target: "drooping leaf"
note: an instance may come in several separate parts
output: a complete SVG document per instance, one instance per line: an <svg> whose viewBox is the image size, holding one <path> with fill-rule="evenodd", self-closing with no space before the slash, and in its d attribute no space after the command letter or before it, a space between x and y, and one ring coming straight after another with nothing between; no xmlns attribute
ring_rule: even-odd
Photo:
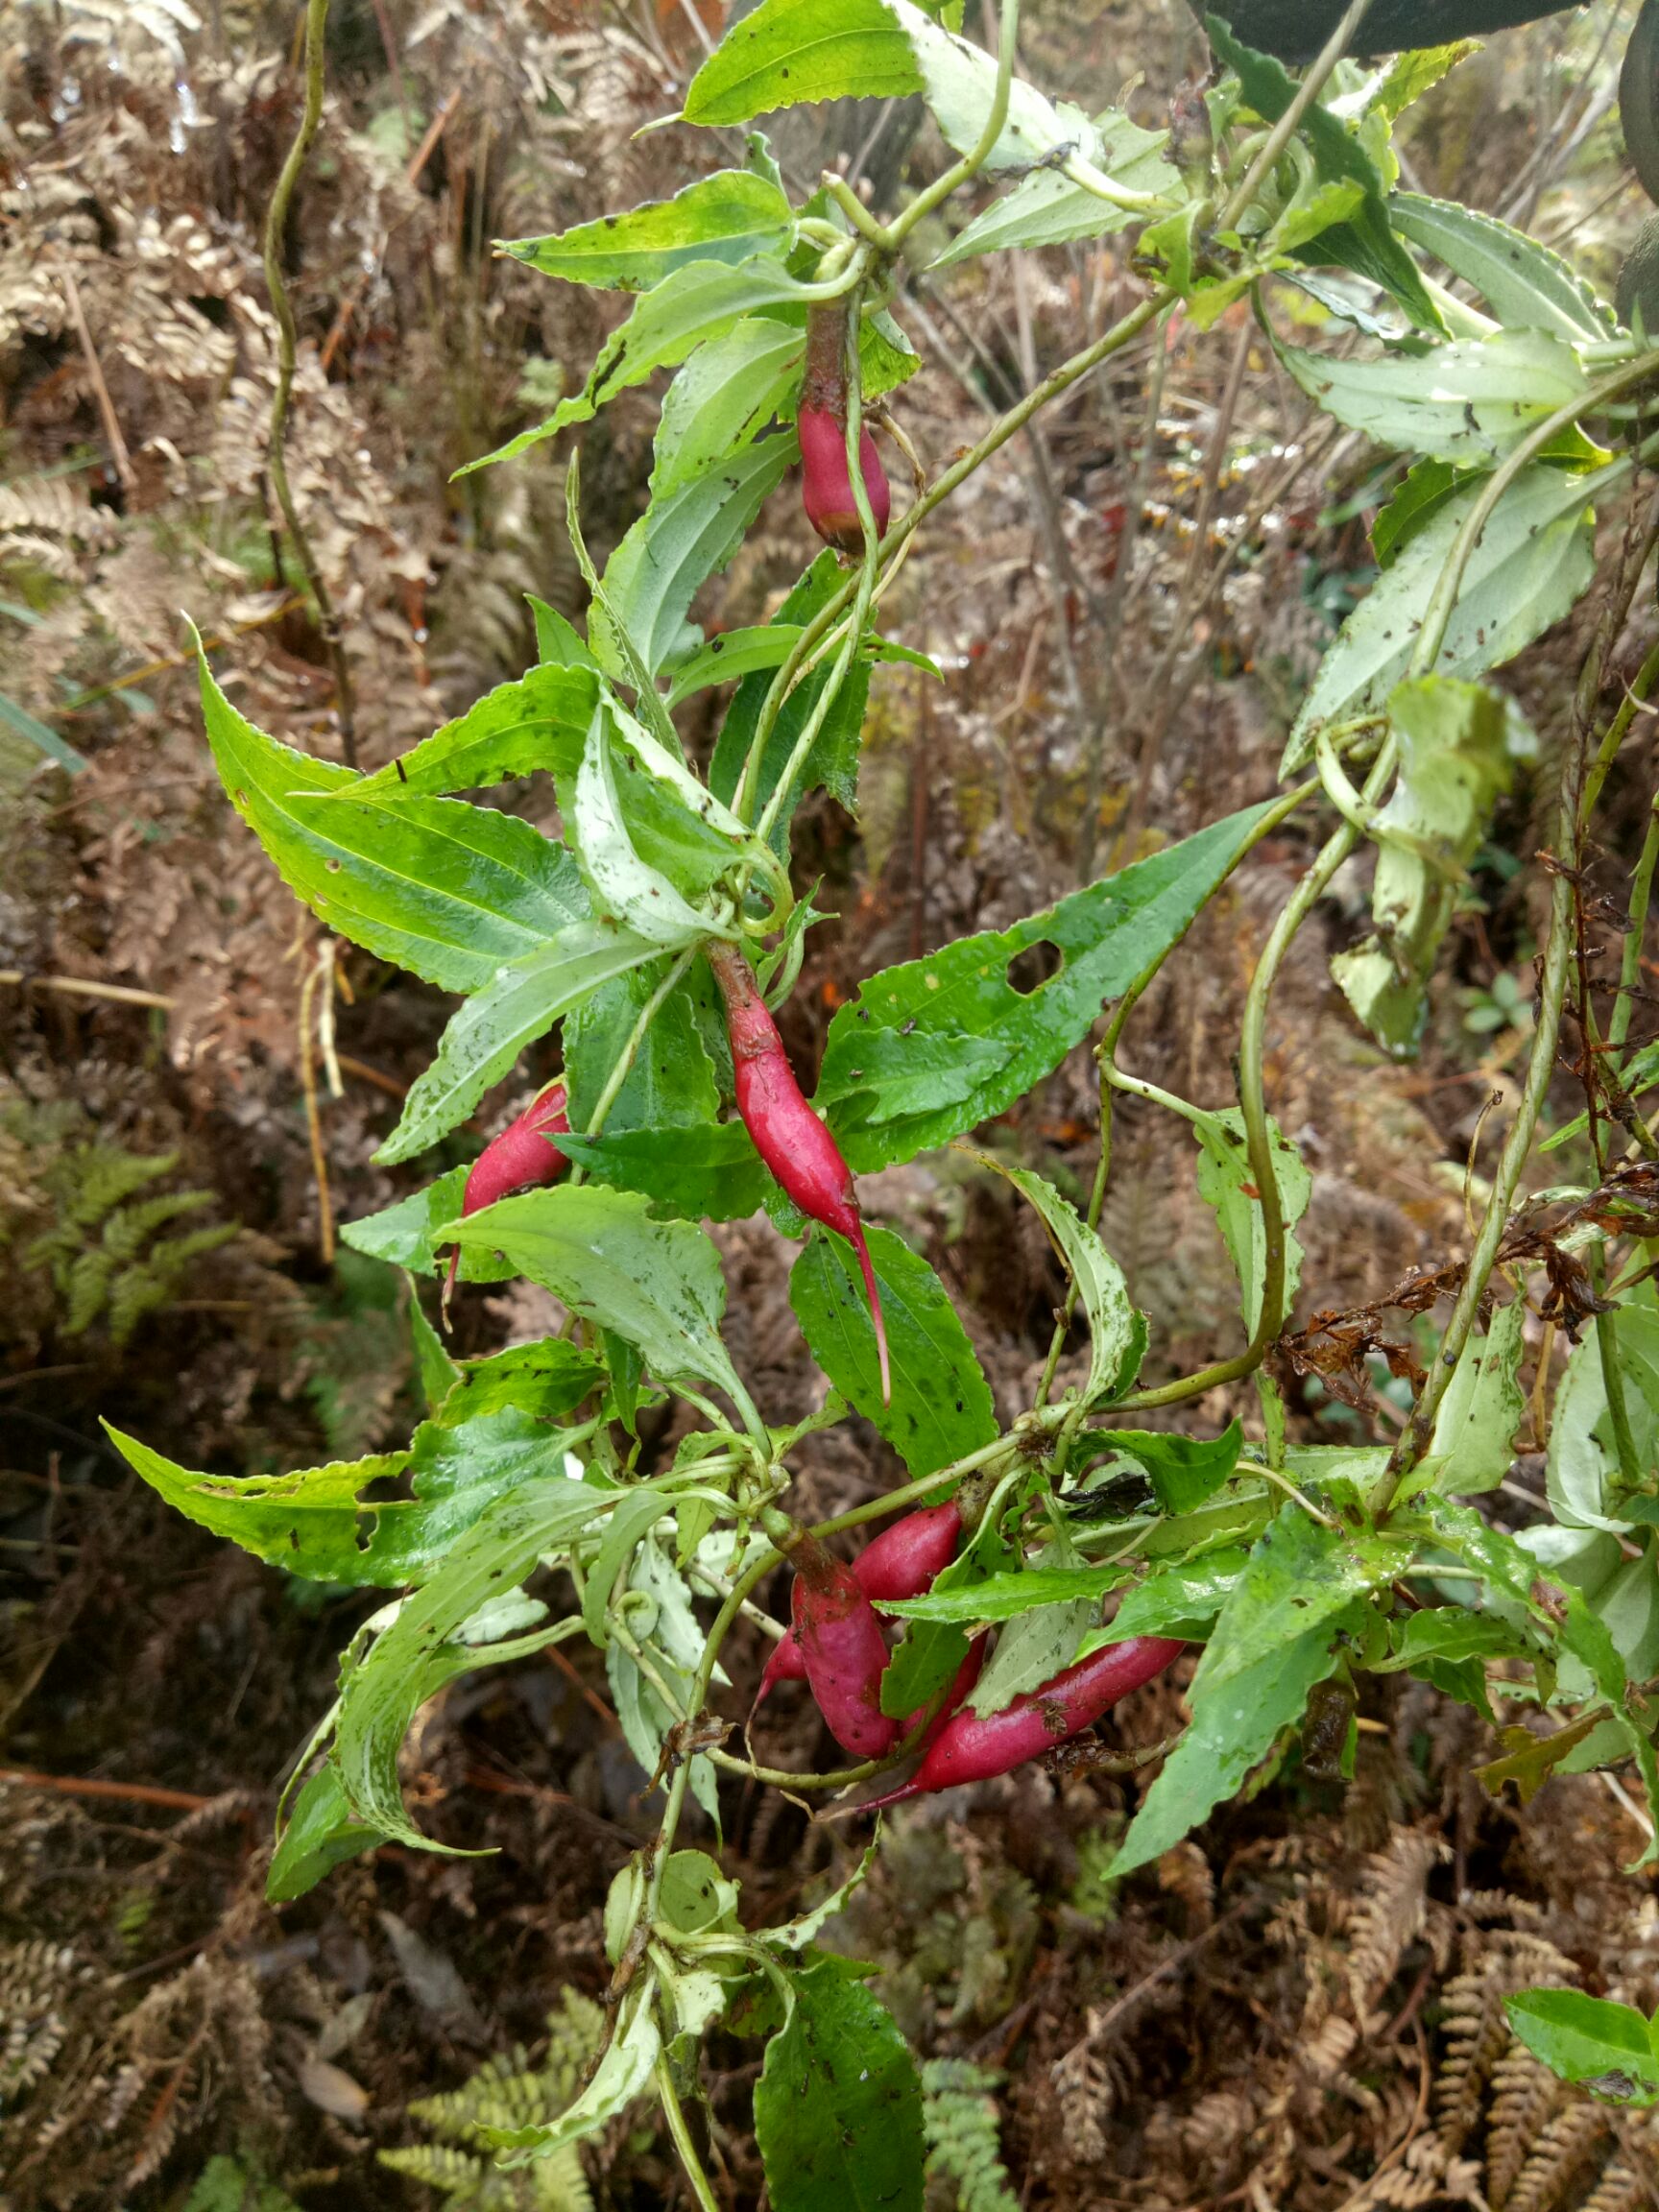
<svg viewBox="0 0 1659 2212"><path fill-rule="evenodd" d="M1560 2079L1582 2086L1599 2102L1635 2109L1659 2104L1659 2031L1641 2012L1628 2006L1564 1988L1532 1988L1506 1998L1505 2008L1511 2028L1520 2041Z"/></svg>
<svg viewBox="0 0 1659 2212"><path fill-rule="evenodd" d="M650 487L653 498L665 498L753 444L781 411L801 373L805 346L805 322L769 316L745 316L724 333L695 348L676 373L664 397L655 439L655 459Z"/></svg>
<svg viewBox="0 0 1659 2212"><path fill-rule="evenodd" d="M428 738L354 785L343 787L352 796L384 802L478 789L540 770L559 776L574 773L597 700L597 681L592 668L553 663L537 665L518 681L499 685Z"/></svg>
<svg viewBox="0 0 1659 2212"><path fill-rule="evenodd" d="M606 919L574 922L551 934L538 949L498 966L491 979L467 999L447 1024L435 1058L411 1088L397 1125L373 1155L383 1165L407 1159L432 1143L469 1115L486 1091L509 1070L524 1049L601 985L661 954L666 947Z"/></svg>
<svg viewBox="0 0 1659 2212"><path fill-rule="evenodd" d="M445 1274L449 1261L433 1249L432 1232L460 1214L469 1168L465 1165L455 1167L424 1189L373 1214L340 1227L341 1241L355 1251L422 1276ZM509 1279L512 1270L489 1254L475 1252L465 1255L458 1275L467 1282L494 1282Z"/></svg>
<svg viewBox="0 0 1659 2212"><path fill-rule="evenodd" d="M445 1851L415 1827L404 1806L398 1777L398 1755L406 1731L423 1701L458 1673L507 1660L545 1644L551 1631L544 1629L500 1641L464 1642L461 1633L487 1604L513 1591L545 1553L569 1541L594 1518L601 1493L561 1474L558 1479L525 1483L493 1503L453 1544L438 1575L404 1601L396 1617L345 1677L331 1758L354 1816L415 1848Z"/></svg>
<svg viewBox="0 0 1659 2212"><path fill-rule="evenodd" d="M1416 356L1388 353L1369 361L1280 345L1279 356L1303 390L1337 421L1399 450L1463 466L1493 465L1544 418L1585 394L1588 380L1572 345L1545 330L1500 330L1489 338L1455 340Z"/></svg>
<svg viewBox="0 0 1659 2212"><path fill-rule="evenodd" d="M789 235L793 213L780 185L751 170L726 170L696 180L667 201L656 202L546 237L499 242L497 251L541 273L587 286L636 292L649 291L688 261L705 260L737 263L781 247Z"/></svg>
<svg viewBox="0 0 1659 2212"><path fill-rule="evenodd" d="M1525 1299L1517 1298L1496 1310L1487 1333L1470 1338L1440 1404L1429 1451L1418 1464L1406 1494L1429 1485L1448 1495L1470 1495L1497 1488L1506 1476L1513 1457L1513 1438L1527 1404L1518 1377L1524 1353Z"/></svg>
<svg viewBox="0 0 1659 2212"><path fill-rule="evenodd" d="M612 1102L602 1137L589 1149L573 1150L560 1142L572 1159L598 1160L622 1138L642 1127L658 1131L664 1174L680 1166L679 1149L683 1136L713 1127L720 1103L714 1070L702 1041L688 979L684 977L659 1007L638 1046L632 1069ZM604 985L567 1018L564 1033L564 1059L570 1118L576 1129L587 1128L640 1016L662 980L667 961L662 958ZM604 1181L626 1181L608 1172Z"/></svg>
<svg viewBox="0 0 1659 2212"><path fill-rule="evenodd" d="M1111 1623L1086 1639L1080 1656L1112 1643L1147 1635L1204 1639L1246 1570L1248 1555L1234 1546L1222 1546L1190 1561L1178 1561L1157 1569L1122 1595Z"/></svg>
<svg viewBox="0 0 1659 2212"><path fill-rule="evenodd" d="M1214 1211L1240 1286L1240 1301L1245 1326L1253 1334L1259 1323L1265 1282L1266 1231L1243 1132L1243 1118L1239 1109L1226 1109L1194 1118L1194 1130L1201 1148L1196 1179L1200 1196ZM1269 1118L1268 1135L1285 1233L1284 1309L1288 1311L1299 1286L1304 1250L1293 1233L1311 1197L1312 1178L1295 1148Z"/></svg>
<svg viewBox="0 0 1659 2212"><path fill-rule="evenodd" d="M1439 460L1423 460L1411 468L1388 502L1378 512L1371 528L1372 546L1381 571L1389 570L1402 550L1455 495L1481 472L1472 468L1459 469Z"/></svg>
<svg viewBox="0 0 1659 2212"><path fill-rule="evenodd" d="M1251 1552L1249 1562L1221 1615L1199 1670L1204 1689L1213 1690L1252 1668L1264 1651L1285 1646L1338 1618L1356 1599L1390 1583L1411 1563L1411 1539L1387 1533L1363 1534L1316 1523L1298 1506L1286 1503Z"/></svg>
<svg viewBox="0 0 1659 2212"><path fill-rule="evenodd" d="M774 1185L743 1124L709 1122L698 1125L641 1126L613 1133L609 1129L597 1140L572 1139L565 1145L572 1158L581 1161L590 1176L616 1189L640 1192L685 1220L742 1220L760 1211Z"/></svg>
<svg viewBox="0 0 1659 2212"><path fill-rule="evenodd" d="M1504 701L1487 686L1431 677L1399 685L1388 699L1389 717L1399 744L1400 765L1396 789L1377 818L1379 851L1372 896L1374 934L1333 959L1332 972L1356 1012L1383 1046L1399 1056L1415 1050L1427 1013L1427 985L1453 917L1458 886L1511 777Z"/></svg>
<svg viewBox="0 0 1659 2212"><path fill-rule="evenodd" d="M1162 1511L1180 1514L1195 1509L1226 1482L1237 1465L1242 1443L1242 1428L1236 1418L1219 1437L1212 1439L1193 1438L1178 1432L1112 1430L1099 1432L1096 1440L1136 1460L1146 1472Z"/></svg>
<svg viewBox="0 0 1659 2212"><path fill-rule="evenodd" d="M727 1295L716 1248L704 1233L687 1222L656 1220L642 1195L601 1187L565 1185L509 1198L453 1224L450 1232L462 1245L499 1249L529 1278L540 1283L578 1312L636 1345L648 1369L664 1381L689 1377L736 1391L736 1380L718 1330Z"/></svg>
<svg viewBox="0 0 1659 2212"><path fill-rule="evenodd" d="M1131 1570L1123 1564L1079 1565L1034 1564L1016 1573L998 1574L965 1586L932 1590L916 1599L877 1600L878 1611L906 1620L972 1626L1011 1622L1039 1608L1081 1604L1090 1608L1130 1576Z"/></svg>
<svg viewBox="0 0 1659 2212"><path fill-rule="evenodd" d="M583 390L563 400L547 419L456 472L460 475L516 457L565 428L588 420L618 393L644 381L659 369L679 365L698 345L724 334L742 317L801 298L802 286L780 259L763 253L734 266L708 258L685 263L638 299L631 316L604 344Z"/></svg>
<svg viewBox="0 0 1659 2212"><path fill-rule="evenodd" d="M456 1364L454 1377L432 1417L435 1428L451 1428L507 1410L541 1421L555 1421L573 1410L603 1381L603 1363L591 1353L560 1338L550 1337Z"/></svg>
<svg viewBox="0 0 1659 2212"><path fill-rule="evenodd" d="M1144 220L1144 216L1115 205L1053 169L1039 169L1022 179L964 228L931 265L939 269L991 252L1055 245L1114 233ZM1176 174L1166 156L1167 132L1147 132L1114 110L1094 119L1097 143L1090 156L1094 166L1131 192L1174 196L1179 189Z"/></svg>
<svg viewBox="0 0 1659 2212"><path fill-rule="evenodd" d="M733 23L714 53L701 66L688 87L683 111L686 121L708 128L733 124L795 105L847 97L900 98L922 89L921 78L908 37L884 0L762 0L762 4Z"/></svg>
<svg viewBox="0 0 1659 2212"><path fill-rule="evenodd" d="M1557 1521L1570 1527L1601 1529L1622 1537L1632 1529L1621 1491L1619 1458L1612 1432L1599 1336L1592 1329L1572 1352L1552 1404L1546 1465L1548 1495ZM1619 1369L1623 1382L1626 1413L1639 1468L1651 1467L1659 1451L1659 1314L1650 1286L1640 1286L1620 1303L1614 1324Z"/></svg>
<svg viewBox="0 0 1659 2212"><path fill-rule="evenodd" d="M1097 882L1007 930L975 935L872 977L831 1022L816 1097L854 1169L873 1170L945 1142L1007 1109L1052 1070L1085 1035L1107 1002L1174 944L1251 843L1267 809L1259 806L1224 819L1184 842ZM1062 956L1058 973L1023 993L1009 981L1009 968L1022 951L1049 945ZM969 1067L968 1080L953 1077L950 1060L958 1044ZM903 1079L903 1060L913 1052L920 1071L912 1088ZM878 1099L869 1089L873 1065L884 1080Z"/></svg>
<svg viewBox="0 0 1659 2212"><path fill-rule="evenodd" d="M1411 193L1394 193L1387 206L1394 228L1480 291L1500 322L1506 326L1547 330L1571 344L1607 339L1616 330L1616 319L1567 261L1532 237L1478 209Z"/></svg>
<svg viewBox="0 0 1659 2212"><path fill-rule="evenodd" d="M1442 676L1474 678L1508 660L1573 607L1594 573L1592 505L1623 479L1623 462L1587 475L1568 474L1541 463L1526 468L1503 493L1470 556L1436 666ZM1431 598L1464 521L1481 491L1479 478L1449 497L1359 602L1323 661L1291 731L1281 772L1288 776L1307 764L1317 726L1380 709L1406 675Z"/></svg>
<svg viewBox="0 0 1659 2212"><path fill-rule="evenodd" d="M615 718L603 701L590 727L569 813L571 838L597 912L628 933L670 951L691 943L707 932L709 924L687 900L671 877L641 854L631 835L618 786L619 766Z"/></svg>
<svg viewBox="0 0 1659 2212"><path fill-rule="evenodd" d="M353 1819L334 1767L326 1763L307 1779L281 1827L266 1879L265 1897L272 1904L289 1903L314 1887L333 1867L386 1840L378 1831Z"/></svg>
<svg viewBox="0 0 1659 2212"><path fill-rule="evenodd" d="M687 637L686 614L693 596L707 579L724 568L746 538L762 504L799 455L795 438L780 434L759 439L671 492L655 495L645 513L629 530L605 567L605 597L594 609L589 625L592 649L615 675L626 679L630 672L612 649L613 623L628 632L645 668L654 675L682 648Z"/></svg>
<svg viewBox="0 0 1659 2212"><path fill-rule="evenodd" d="M1145 1340L1121 1270L1099 1238L1064 1196L1035 1171L1013 1168L989 1154L974 1154L980 1164L1004 1176L1036 1210L1077 1294L1078 1304L1091 1331L1090 1366L1079 1391L1085 1408L1120 1395L1132 1384Z"/></svg>
<svg viewBox="0 0 1659 2212"><path fill-rule="evenodd" d="M585 912L586 902L570 854L526 823L494 810L436 797L388 805L356 799L362 785L349 770L296 753L256 729L225 699L202 655L200 668L203 709L216 766L237 811L258 836L289 887L331 927L373 952L447 990L471 991L486 985L503 963L523 955Z"/></svg>
<svg viewBox="0 0 1659 2212"><path fill-rule="evenodd" d="M479 2126L478 2135L499 2152L496 2163L507 2168L523 2166L590 2135L619 2116L650 2087L662 2041L653 2007L654 1982L645 1976L623 2000L613 2036L582 2094L555 2121L517 2128Z"/></svg>
<svg viewBox="0 0 1659 2212"><path fill-rule="evenodd" d="M785 2026L771 2038L754 2096L754 2124L772 2204L778 2212L921 2212L924 2190L924 2148L920 2081L905 2039L878 1998L841 1959L825 1959L790 1975L794 2000Z"/></svg>
<svg viewBox="0 0 1659 2212"><path fill-rule="evenodd" d="M933 1269L890 1230L871 1225L866 1232L884 1313L892 1373L892 1404L883 1407L874 1332L857 1260L844 1239L816 1232L791 1272L789 1299L815 1359L846 1400L873 1422L918 1479L992 1442L999 1432L989 1385L949 1295Z"/></svg>

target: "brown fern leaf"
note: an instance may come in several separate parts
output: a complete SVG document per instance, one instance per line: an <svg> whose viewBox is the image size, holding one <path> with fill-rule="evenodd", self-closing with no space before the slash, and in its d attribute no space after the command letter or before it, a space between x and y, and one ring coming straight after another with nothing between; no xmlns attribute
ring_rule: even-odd
<svg viewBox="0 0 1659 2212"><path fill-rule="evenodd" d="M1599 2106L1577 2102L1555 2115L1533 2146L1506 2205L1506 2212L1565 2212L1575 2191L1586 2179L1610 2134L1610 2122Z"/></svg>
<svg viewBox="0 0 1659 2212"><path fill-rule="evenodd" d="M1564 2085L1526 2049L1514 2044L1492 2075L1493 2102L1486 2141L1487 2195L1495 2212L1503 2212L1528 2155L1541 2131L1565 2099Z"/></svg>
<svg viewBox="0 0 1659 2212"><path fill-rule="evenodd" d="M1544 1939L1524 1931L1494 1931L1475 1938L1469 1968L1447 1984L1443 1992L1445 2047L1434 2090L1438 2136L1451 2152L1462 2151L1478 2124L1486 2088L1512 2041L1503 2000L1523 1987L1544 1984L1559 1985L1577 1979L1572 1963Z"/></svg>
<svg viewBox="0 0 1659 2212"><path fill-rule="evenodd" d="M1445 1855L1446 1847L1420 1829L1397 1829L1383 1851L1371 1855L1362 1883L1362 1893L1352 1923L1347 1978L1355 2017L1363 2029L1370 2017L1370 2008L1393 1980L1406 1948L1423 1931L1429 1873L1437 1859Z"/></svg>

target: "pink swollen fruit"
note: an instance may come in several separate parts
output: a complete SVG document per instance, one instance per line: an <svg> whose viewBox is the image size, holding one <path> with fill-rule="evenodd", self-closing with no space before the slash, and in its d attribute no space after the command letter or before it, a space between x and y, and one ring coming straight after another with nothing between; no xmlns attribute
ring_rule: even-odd
<svg viewBox="0 0 1659 2212"><path fill-rule="evenodd" d="M776 1027L746 961L728 945L711 942L708 957L725 1000L738 1111L762 1160L788 1196L810 1217L842 1235L852 1243L859 1261L876 1333L883 1404L891 1401L891 1378L883 1316L851 1171L830 1133L803 1095Z"/></svg>
<svg viewBox="0 0 1659 2212"><path fill-rule="evenodd" d="M800 1632L809 1684L820 1711L838 1743L858 1760L882 1758L899 1737L899 1723L879 1710L879 1685L889 1656L878 1622L853 1571L808 1536L795 1547Z"/></svg>
<svg viewBox="0 0 1659 2212"><path fill-rule="evenodd" d="M847 452L846 414L803 404L797 417L803 461L803 498L806 517L819 536L839 553L861 553L865 535L852 488ZM891 512L891 491L870 430L860 425L859 449L860 469L878 538L885 535Z"/></svg>
<svg viewBox="0 0 1659 2212"><path fill-rule="evenodd" d="M488 1144L469 1169L464 1189L461 1211L463 1218L519 1190L554 1183L569 1164L566 1156L552 1140L569 1130L566 1092L562 1080L546 1087L525 1110ZM445 1302L453 1289L461 1252L458 1245L452 1253L445 1291Z"/></svg>
<svg viewBox="0 0 1659 2212"><path fill-rule="evenodd" d="M1085 1730L1120 1697L1159 1674L1182 1649L1180 1642L1158 1638L1142 1638L1108 1647L1069 1668L1037 1690L1016 1698L1008 1708L983 1718L967 1712L956 1713L933 1740L915 1774L902 1788L859 1806L861 1812L1007 1772Z"/></svg>
<svg viewBox="0 0 1659 2212"><path fill-rule="evenodd" d="M953 1502L940 1506L923 1508L902 1517L870 1544L853 1563L853 1572L865 1595L874 1601L914 1598L930 1589L939 1571L954 1557L962 1527L960 1509ZM792 1588L792 1626L769 1656L751 1711L750 1719L779 1681L806 1679L805 1657L799 1639L798 1582Z"/></svg>

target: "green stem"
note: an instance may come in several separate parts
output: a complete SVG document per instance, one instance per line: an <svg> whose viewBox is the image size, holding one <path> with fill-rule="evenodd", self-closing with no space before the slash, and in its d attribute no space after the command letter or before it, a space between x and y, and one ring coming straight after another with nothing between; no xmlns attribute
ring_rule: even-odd
<svg viewBox="0 0 1659 2212"><path fill-rule="evenodd" d="M308 0L305 22L306 92L301 124L287 155L268 207L263 241L264 274L278 327L277 373L270 418L268 468L281 511L314 602L335 680L343 756L348 766L357 767L354 724L354 697L338 619L290 488L285 462L285 440L298 351L297 325L282 267L284 238L293 194L321 123L325 83L325 33L329 0Z"/></svg>
<svg viewBox="0 0 1659 2212"><path fill-rule="evenodd" d="M595 1103L584 1135L590 1140L598 1137L636 1061L649 1028L670 994L686 974L700 947L693 945L676 957L637 1017ZM569 1181L574 1186L583 1181L584 1169L579 1162L572 1166Z"/></svg>
<svg viewBox="0 0 1659 2212"><path fill-rule="evenodd" d="M1220 232L1232 231L1294 134L1302 120L1347 50L1368 10L1370 0L1353 0L1326 44L1305 75L1292 101L1268 132L1246 174L1220 211L1215 227Z"/></svg>
<svg viewBox="0 0 1659 2212"><path fill-rule="evenodd" d="M1641 1469L1630 1424L1619 1354L1616 1312L1611 1310L1595 1315L1599 1359L1623 1494L1632 1495L1641 1485ZM1599 1297L1606 1286L1601 1252L1593 1249L1586 1259L1593 1292Z"/></svg>
<svg viewBox="0 0 1659 2212"><path fill-rule="evenodd" d="M1628 1034L1641 970L1642 951L1655 867L1659 862L1659 792L1655 793L1650 808L1647 830L1632 880L1627 928L1622 954L1619 995L1610 1019L1608 1037L1611 1047L1622 1048ZM1659 647L1650 658L1659 671Z"/></svg>
<svg viewBox="0 0 1659 2212"><path fill-rule="evenodd" d="M914 226L978 173L995 149L1007 120L1014 60L1020 23L1020 0L1005 0L998 38L998 73L992 103L979 137L974 149L909 203L886 228L885 245L888 253L896 252Z"/></svg>
<svg viewBox="0 0 1659 2212"><path fill-rule="evenodd" d="M675 2148L701 2212L720 2212L718 2200L699 2159L672 2077L670 2062L666 2051L660 2051L655 2070L658 2093Z"/></svg>

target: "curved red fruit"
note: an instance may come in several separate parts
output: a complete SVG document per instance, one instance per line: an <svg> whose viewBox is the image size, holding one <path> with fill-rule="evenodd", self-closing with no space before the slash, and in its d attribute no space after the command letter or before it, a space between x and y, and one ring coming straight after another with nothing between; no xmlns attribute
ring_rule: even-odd
<svg viewBox="0 0 1659 2212"><path fill-rule="evenodd" d="M859 1806L865 1811L1005 1773L1083 1731L1119 1698L1160 1673L1183 1648L1178 1640L1140 1638L1106 1647L1066 1670L1039 1689L1018 1697L1005 1710L983 1718L958 1712L936 1736L912 1779L894 1791Z"/></svg>
<svg viewBox="0 0 1659 2212"><path fill-rule="evenodd" d="M917 1747L926 1754L936 1742L976 1683L982 1671L989 1645L989 1632L981 1632L971 1644L937 1714ZM916 1709L902 1724L902 1735L906 1736L919 1724L926 1706Z"/></svg>
<svg viewBox="0 0 1659 2212"><path fill-rule="evenodd" d="M803 493L805 511L815 531L828 543L842 553L854 554L863 549L864 535L851 482L846 446L847 424L845 412L803 403L797 421L804 466ZM885 535L891 512L891 493L876 445L868 428L861 425L859 441L860 469L878 538Z"/></svg>
<svg viewBox="0 0 1659 2212"><path fill-rule="evenodd" d="M465 1184L461 1209L463 1218L517 1190L554 1183L568 1165L567 1157L552 1140L569 1130L565 1085L561 1080L545 1088L526 1109L487 1145L470 1168ZM452 1253L444 1297L447 1300L454 1285L461 1251L458 1245Z"/></svg>
<svg viewBox="0 0 1659 2212"><path fill-rule="evenodd" d="M851 1171L830 1133L803 1095L774 1022L746 961L728 945L714 943L709 947L709 960L725 1000L738 1112L763 1161L787 1195L810 1217L838 1232L852 1243L859 1261L877 1339L883 1404L891 1401L890 1366L883 1316Z"/></svg>
<svg viewBox="0 0 1659 2212"><path fill-rule="evenodd" d="M902 1517L875 1538L854 1561L854 1571L865 1594L874 1601L910 1599L928 1591L939 1572L954 1558L962 1530L961 1511L953 1501L937 1506L921 1508Z"/></svg>
<svg viewBox="0 0 1659 2212"><path fill-rule="evenodd" d="M808 1536L795 1548L800 1633L809 1685L820 1711L838 1743L858 1760L881 1758L899 1737L899 1722L880 1712L879 1686L889 1656L878 1622L853 1571Z"/></svg>
<svg viewBox="0 0 1659 2212"><path fill-rule="evenodd" d="M960 1509L953 1502L906 1514L868 1545L853 1563L853 1573L866 1596L874 1601L917 1597L928 1591L940 1570L954 1557L962 1527ZM751 1711L750 1720L779 1681L806 1679L805 1662L799 1636L799 1580L792 1587L792 1626L769 1655ZM948 1716L972 1685L972 1680L948 1701L943 1713Z"/></svg>

